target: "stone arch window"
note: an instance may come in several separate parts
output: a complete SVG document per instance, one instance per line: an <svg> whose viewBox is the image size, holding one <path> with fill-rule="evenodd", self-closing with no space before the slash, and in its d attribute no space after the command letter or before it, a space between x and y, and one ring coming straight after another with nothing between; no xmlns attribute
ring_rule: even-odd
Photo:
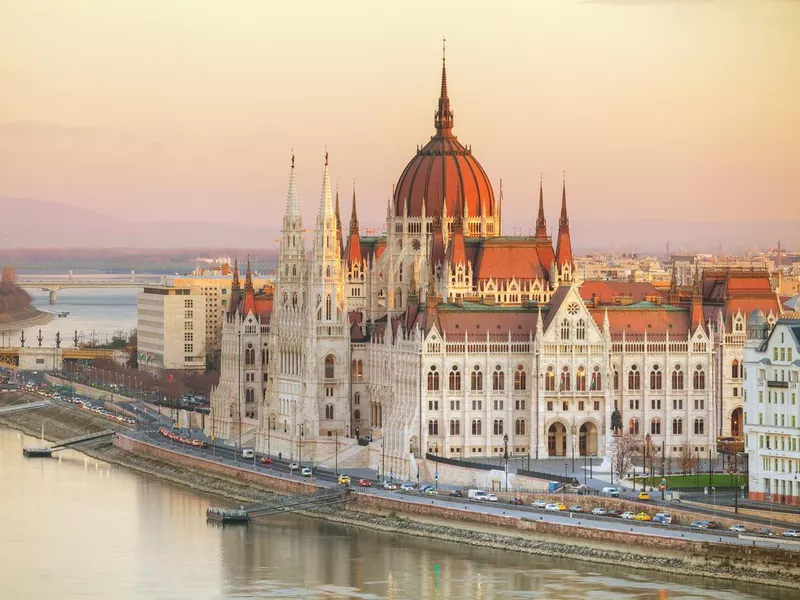
<svg viewBox="0 0 800 600"><path fill-rule="evenodd" d="M553 366L548 366L545 375L545 391L555 391L555 375Z"/></svg>
<svg viewBox="0 0 800 600"><path fill-rule="evenodd" d="M560 375L559 391L570 391L571 387L571 378L570 371L568 366L564 366Z"/></svg>
<svg viewBox="0 0 800 600"><path fill-rule="evenodd" d="M327 379L333 379L335 376L335 358L331 353L325 357L324 363L325 377Z"/></svg>
<svg viewBox="0 0 800 600"><path fill-rule="evenodd" d="M471 374L470 375L471 391L481 391L483 388L483 379L482 372L479 365L475 365Z"/></svg>
<svg viewBox="0 0 800 600"><path fill-rule="evenodd" d="M328 420L333 420L334 418L334 405L330 404L329 404L325 406L325 418Z"/></svg>
<svg viewBox="0 0 800 600"><path fill-rule="evenodd" d="M269 360L269 353L268 349L264 348L261 351L261 362L262 366L266 366L268 364Z"/></svg>
<svg viewBox="0 0 800 600"><path fill-rule="evenodd" d="M523 365L518 365L516 370L514 374L514 391L522 391L526 390L526 372Z"/></svg>
<svg viewBox="0 0 800 600"><path fill-rule="evenodd" d="M517 419L515 422L515 435L525 435L526 427L526 423L524 419Z"/></svg>
<svg viewBox="0 0 800 600"><path fill-rule="evenodd" d="M682 419L678 418L672 420L672 434L675 435L682 435Z"/></svg>
<svg viewBox="0 0 800 600"><path fill-rule="evenodd" d="M582 392L586 392L586 374L584 366L579 366L576 375L575 383L575 387L576 391Z"/></svg>
<svg viewBox="0 0 800 600"><path fill-rule="evenodd" d="M326 268L326 277L330 278L331 276L331 268L329 264Z"/></svg>
<svg viewBox="0 0 800 600"><path fill-rule="evenodd" d="M494 372L492 376L493 382L493 390L498 391L504 391L505 387L505 380L504 373L501 366L497 365Z"/></svg>
<svg viewBox="0 0 800 600"><path fill-rule="evenodd" d="M663 384L663 375L660 369L660 365L655 365L651 368L650 377L650 390L662 390Z"/></svg>
<svg viewBox="0 0 800 600"><path fill-rule="evenodd" d="M295 276L297 275L297 272L296 265L292 265L292 275Z"/></svg>
<svg viewBox="0 0 800 600"><path fill-rule="evenodd" d="M638 418L632 418L629 422L629 434L634 435L638 435L640 432L640 423Z"/></svg>
<svg viewBox="0 0 800 600"><path fill-rule="evenodd" d="M428 425L428 434L431 435L439 435L438 420L429 420Z"/></svg>
<svg viewBox="0 0 800 600"><path fill-rule="evenodd" d="M582 341L586 340L586 323L583 319L579 319L577 323L576 332L576 340Z"/></svg>
<svg viewBox="0 0 800 600"><path fill-rule="evenodd" d="M351 361L351 376L356 379L362 379L363 375L363 361L360 359L357 360L355 359Z"/></svg>
<svg viewBox="0 0 800 600"><path fill-rule="evenodd" d="M326 321L331 319L332 311L332 298L330 294L328 294L327 296L326 294L325 309L325 317Z"/></svg>
<svg viewBox="0 0 800 600"><path fill-rule="evenodd" d="M402 308L402 292L401 288L396 288L394 292L394 307L397 308Z"/></svg>
<svg viewBox="0 0 800 600"><path fill-rule="evenodd" d="M658 417L651 420L651 424L650 431L651 435L661 435L661 421Z"/></svg>
<svg viewBox="0 0 800 600"><path fill-rule="evenodd" d="M292 295L292 305L295 309L298 305L298 296L296 292L293 292Z"/></svg>
<svg viewBox="0 0 800 600"><path fill-rule="evenodd" d="M682 368L680 364L675 364L672 374L672 390L684 390L684 374Z"/></svg>
<svg viewBox="0 0 800 600"><path fill-rule="evenodd" d="M620 388L620 379L619 372L616 366L614 366L613 369L613 376L612 374L613 382L613 389L615 390L619 390Z"/></svg>
<svg viewBox="0 0 800 600"><path fill-rule="evenodd" d="M360 405L360 392L355 392L354 397L354 404L356 405Z"/></svg>
<svg viewBox="0 0 800 600"><path fill-rule="evenodd" d="M354 420L356 421L360 421L360 410L358 409L357 408L354 412Z"/></svg>
<svg viewBox="0 0 800 600"><path fill-rule="evenodd" d="M453 365L450 372L449 377L449 389L452 391L461 391L461 374L459 369L457 365Z"/></svg>
<svg viewBox="0 0 800 600"><path fill-rule="evenodd" d="M704 419L700 418L696 418L694 421L694 434L696 435L700 435L704 434Z"/></svg>
<svg viewBox="0 0 800 600"><path fill-rule="evenodd" d="M255 418L255 390L251 388L245 389L245 416L248 418Z"/></svg>
<svg viewBox="0 0 800 600"><path fill-rule="evenodd" d="M401 282L403 281L403 265L402 262L399 266L398 273L398 281Z"/></svg>
<svg viewBox="0 0 800 600"><path fill-rule="evenodd" d="M460 435L460 421L458 420L451 420L450 423L450 435L453 436Z"/></svg>
<svg viewBox="0 0 800 600"><path fill-rule="evenodd" d="M255 350L252 344L248 344L245 351L245 365L255 365Z"/></svg>
<svg viewBox="0 0 800 600"><path fill-rule="evenodd" d="M706 390L706 380L705 371L702 366L703 365L698 364L695 369L693 376L693 388L696 390Z"/></svg>
<svg viewBox="0 0 800 600"><path fill-rule="evenodd" d="M428 373L427 380L427 387L428 391L439 391L440 387L440 376L436 366L432 365Z"/></svg>
<svg viewBox="0 0 800 600"><path fill-rule="evenodd" d="M591 377L591 382L590 389L593 391L602 391L602 378L599 366L594 366Z"/></svg>
<svg viewBox="0 0 800 600"><path fill-rule="evenodd" d="M744 330L744 325L743 320L741 317L737 316L734 326L735 333L736 332L743 332Z"/></svg>
<svg viewBox="0 0 800 600"><path fill-rule="evenodd" d="M494 420L493 425L493 431L494 435L503 435L504 431L504 424L502 419L498 420Z"/></svg>
<svg viewBox="0 0 800 600"><path fill-rule="evenodd" d="M288 293L286 292L284 292L282 298L282 303L284 306L288 305L288 298L289 300Z"/></svg>
<svg viewBox="0 0 800 600"><path fill-rule="evenodd" d="M628 376L628 390L641 390L641 374L639 370L637 365L632 365L629 371Z"/></svg>
<svg viewBox="0 0 800 600"><path fill-rule="evenodd" d="M471 426L472 434L473 435L482 435L482 423L480 419L476 419L478 420L472 420Z"/></svg>
<svg viewBox="0 0 800 600"><path fill-rule="evenodd" d="M731 375L733 379L739 379L740 377L740 364L738 360L734 359L731 366Z"/></svg>
<svg viewBox="0 0 800 600"><path fill-rule="evenodd" d="M563 319L561 323L560 336L561 340L570 340L570 323L568 319Z"/></svg>

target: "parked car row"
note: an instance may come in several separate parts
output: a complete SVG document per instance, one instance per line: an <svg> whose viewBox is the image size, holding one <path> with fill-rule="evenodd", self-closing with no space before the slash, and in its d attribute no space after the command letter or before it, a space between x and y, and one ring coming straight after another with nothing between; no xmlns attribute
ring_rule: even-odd
<svg viewBox="0 0 800 600"><path fill-rule="evenodd" d="M209 445L203 440L182 435L166 427L161 427L158 432L163 436L175 442L196 447L205 448Z"/></svg>
<svg viewBox="0 0 800 600"><path fill-rule="evenodd" d="M106 409L101 405L95 404L86 399L74 397L66 398L62 398L57 392L51 396L55 400L65 400L70 403L74 403L81 408L95 413L110 419L130 425L136 424L136 420L130 417L115 413Z"/></svg>

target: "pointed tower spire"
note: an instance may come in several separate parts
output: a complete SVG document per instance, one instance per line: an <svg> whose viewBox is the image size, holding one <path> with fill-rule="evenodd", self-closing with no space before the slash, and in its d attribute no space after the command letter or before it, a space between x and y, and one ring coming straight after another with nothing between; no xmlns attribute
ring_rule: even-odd
<svg viewBox="0 0 800 600"><path fill-rule="evenodd" d="M297 196L295 173L295 156L293 151L292 151L290 175L285 214L286 217L300 217L300 212L299 204Z"/></svg>
<svg viewBox="0 0 800 600"><path fill-rule="evenodd" d="M246 274L246 280L244 288L244 296L241 314L246 316L251 312L255 314L256 310L255 305L254 293L249 256L248 255Z"/></svg>
<svg viewBox="0 0 800 600"><path fill-rule="evenodd" d="M360 244L359 229L359 225L357 213L356 194L354 180L353 189L352 206L350 224L349 234L346 251L347 266L349 267L355 264L360 264L363 259Z"/></svg>
<svg viewBox="0 0 800 600"><path fill-rule="evenodd" d="M246 276L245 285L244 287L245 291L253 291L253 285L251 271L250 259L249 254L247 259Z"/></svg>
<svg viewBox="0 0 800 600"><path fill-rule="evenodd" d="M543 189L543 181L541 173L540 175L539 203L538 208L538 217L536 223L536 232L535 237L538 239L547 239L547 230L544 210Z"/></svg>
<svg viewBox="0 0 800 600"><path fill-rule="evenodd" d="M235 254L234 263L234 267L232 283L231 290L233 292L239 291L241 288L239 276L238 262L238 258Z"/></svg>
<svg viewBox="0 0 800 600"><path fill-rule="evenodd" d="M355 179L353 182L353 187L352 204L350 224L350 231L351 233L355 230L358 233L359 224L357 212L356 194Z"/></svg>
<svg viewBox="0 0 800 600"><path fill-rule="evenodd" d="M335 210L335 214L337 234L337 240L339 245L340 251L340 255L344 255L344 248L342 228L340 213L339 195L339 191L338 180L337 182L336 189Z"/></svg>
<svg viewBox="0 0 800 600"><path fill-rule="evenodd" d="M559 269L563 268L564 265L570 265L571 268L574 264L570 238L569 223L567 212L566 194L565 175L562 184L562 203L556 252L556 262Z"/></svg>
<svg viewBox="0 0 800 600"><path fill-rule="evenodd" d="M322 185L319 213L322 219L332 218L335 219L334 207L331 190L330 179L328 153L326 148L325 156L325 160Z"/></svg>
<svg viewBox="0 0 800 600"><path fill-rule="evenodd" d="M446 39L443 37L442 56L442 70L440 94L438 105L438 109L435 115L435 127L437 132L437 136L444 136L448 137L452 135L453 121L453 114L450 108L450 103L447 86L446 65Z"/></svg>

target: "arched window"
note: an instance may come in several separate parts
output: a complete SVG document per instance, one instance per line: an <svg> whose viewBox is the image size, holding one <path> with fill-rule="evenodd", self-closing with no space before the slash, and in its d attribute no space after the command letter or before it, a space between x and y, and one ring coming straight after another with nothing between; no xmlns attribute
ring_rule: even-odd
<svg viewBox="0 0 800 600"><path fill-rule="evenodd" d="M329 404L325 406L325 418L329 420L335 419L334 418L334 406L331 404Z"/></svg>
<svg viewBox="0 0 800 600"><path fill-rule="evenodd" d="M481 420L473 420L471 426L473 436L474 435L482 435L482 424Z"/></svg>
<svg viewBox="0 0 800 600"><path fill-rule="evenodd" d="M591 384L590 389L593 391L602 391L602 378L599 366L595 366L592 373L591 380Z"/></svg>
<svg viewBox="0 0 800 600"><path fill-rule="evenodd" d="M555 378L554 369L552 366L548 366L545 375L545 391L555 391Z"/></svg>
<svg viewBox="0 0 800 600"><path fill-rule="evenodd" d="M650 375L650 390L661 390L663 386L662 385L662 373L660 369L659 365L654 365L651 370Z"/></svg>
<svg viewBox="0 0 800 600"><path fill-rule="evenodd" d="M252 344L248 344L245 353L245 365L255 365L255 351Z"/></svg>
<svg viewBox="0 0 800 600"><path fill-rule="evenodd" d="M298 301L298 297L296 292L293 292L292 295L292 305L295 309L297 307Z"/></svg>
<svg viewBox="0 0 800 600"><path fill-rule="evenodd" d="M583 319L579 319L577 323L576 332L576 340L582 341L586 339L586 324Z"/></svg>
<svg viewBox="0 0 800 600"><path fill-rule="evenodd" d="M427 387L428 391L438 391L440 388L440 376L435 365L431 367L427 377Z"/></svg>
<svg viewBox="0 0 800 600"><path fill-rule="evenodd" d="M732 379L736 379L740 378L740 367L738 359L734 359L731 366Z"/></svg>
<svg viewBox="0 0 800 600"><path fill-rule="evenodd" d="M356 409L354 412L354 420L359 421L360 421L360 410Z"/></svg>
<svg viewBox="0 0 800 600"><path fill-rule="evenodd" d="M515 422L515 435L524 435L525 433L526 428L526 424L524 419L517 419Z"/></svg>
<svg viewBox="0 0 800 600"><path fill-rule="evenodd" d="M494 435L503 435L503 420L494 420L493 425L493 431Z"/></svg>
<svg viewBox="0 0 800 600"><path fill-rule="evenodd" d="M694 432L697 436L698 435L704 434L704 419L700 418L698 418L694 420Z"/></svg>
<svg viewBox="0 0 800 600"><path fill-rule="evenodd" d="M493 374L493 390L498 391L504 391L504 373L500 365L497 365Z"/></svg>
<svg viewBox="0 0 800 600"><path fill-rule="evenodd" d="M328 355L325 359L325 379L333 379L335 375L335 359L333 355Z"/></svg>
<svg viewBox="0 0 800 600"><path fill-rule="evenodd" d="M428 434L431 435L438 435L438 420L429 420L428 427Z"/></svg>
<svg viewBox="0 0 800 600"><path fill-rule="evenodd" d="M705 372L702 366L698 364L693 375L693 388L696 390L705 390Z"/></svg>
<svg viewBox="0 0 800 600"><path fill-rule="evenodd" d="M354 405L360 405L360 392L355 392L354 397Z"/></svg>
<svg viewBox="0 0 800 600"><path fill-rule="evenodd" d="M586 377L585 368L582 366L580 366L576 374L576 383L575 390L581 392L586 392Z"/></svg>
<svg viewBox="0 0 800 600"><path fill-rule="evenodd" d="M460 435L460 421L458 420L451 420L450 423L450 435L453 436Z"/></svg>
<svg viewBox="0 0 800 600"><path fill-rule="evenodd" d="M675 364L672 374L672 390L684 390L684 374L682 368L680 364Z"/></svg>
<svg viewBox="0 0 800 600"><path fill-rule="evenodd" d="M261 350L261 362L262 366L266 366L268 363L268 350L265 348Z"/></svg>
<svg viewBox="0 0 800 600"><path fill-rule="evenodd" d="M641 374L638 369L638 365L632 365L629 371L628 378L628 390L641 390Z"/></svg>
<svg viewBox="0 0 800 600"><path fill-rule="evenodd" d="M564 319L561 324L561 340L570 340L570 323L568 319Z"/></svg>
<svg viewBox="0 0 800 600"><path fill-rule="evenodd" d="M482 372L479 366L475 365L472 372L470 376L471 390L474 391L481 391L483 388L483 381Z"/></svg>
<svg viewBox="0 0 800 600"><path fill-rule="evenodd" d="M358 361L357 359L356 370L356 378L361 379L363 376L363 362L360 358Z"/></svg>
<svg viewBox="0 0 800 600"><path fill-rule="evenodd" d="M332 309L332 300L331 295L326 295L325 313L325 317L326 321L331 319Z"/></svg>
<svg viewBox="0 0 800 600"><path fill-rule="evenodd" d="M355 378L357 374L357 361L352 359L351 364L351 378Z"/></svg>
<svg viewBox="0 0 800 600"><path fill-rule="evenodd" d="M449 375L449 389L453 391L461 391L461 374L457 366L454 364Z"/></svg>
<svg viewBox="0 0 800 600"><path fill-rule="evenodd" d="M614 367L613 370L613 389L615 390L619 390L620 386L620 380L619 373L616 367Z"/></svg>
<svg viewBox="0 0 800 600"><path fill-rule="evenodd" d="M526 373L524 369L523 365L518 365L517 369L514 374L514 391L521 391L526 390Z"/></svg>
<svg viewBox="0 0 800 600"><path fill-rule="evenodd" d="M562 372L560 376L560 382L559 391L570 391L571 387L571 378L569 368L567 365L562 368Z"/></svg>
<svg viewBox="0 0 800 600"><path fill-rule="evenodd" d="M640 431L639 419L635 418L631 418L629 422L629 434L634 435L639 435Z"/></svg>
<svg viewBox="0 0 800 600"><path fill-rule="evenodd" d="M650 431L651 435L661 435L661 421L658 417L651 420L651 426Z"/></svg>
<svg viewBox="0 0 800 600"><path fill-rule="evenodd" d="M675 435L681 435L682 433L682 419L677 418L672 420L672 434Z"/></svg>

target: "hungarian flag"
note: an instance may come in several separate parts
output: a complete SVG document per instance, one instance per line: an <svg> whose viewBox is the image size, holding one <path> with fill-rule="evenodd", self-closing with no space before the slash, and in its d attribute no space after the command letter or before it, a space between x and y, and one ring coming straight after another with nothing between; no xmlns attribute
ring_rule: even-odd
<svg viewBox="0 0 800 600"><path fill-rule="evenodd" d="M174 380L174 375L171 373L169 373L168 378L169 382L173 382Z"/></svg>

